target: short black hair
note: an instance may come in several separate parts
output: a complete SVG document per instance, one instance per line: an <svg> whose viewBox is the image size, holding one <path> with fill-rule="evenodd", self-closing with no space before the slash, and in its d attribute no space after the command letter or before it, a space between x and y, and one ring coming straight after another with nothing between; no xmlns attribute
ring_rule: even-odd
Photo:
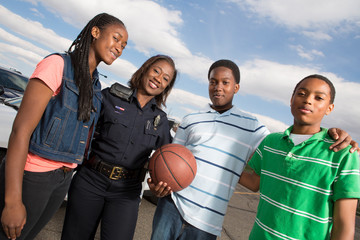
<svg viewBox="0 0 360 240"><path fill-rule="evenodd" d="M208 79L210 78L210 74L213 69L219 67L224 67L228 68L233 71L232 72L236 83L239 84L240 82L240 72L239 68L233 61L225 59L221 59L213 63L210 67L208 73Z"/></svg>
<svg viewBox="0 0 360 240"><path fill-rule="evenodd" d="M333 84L329 79L324 76L317 74L313 74L304 78L300 81L298 82L293 91L292 97L293 95L294 97L295 92L298 87L303 81L308 79L313 78L319 79L327 83L330 88L330 103L332 104L334 103L335 95L336 93L335 88Z"/></svg>

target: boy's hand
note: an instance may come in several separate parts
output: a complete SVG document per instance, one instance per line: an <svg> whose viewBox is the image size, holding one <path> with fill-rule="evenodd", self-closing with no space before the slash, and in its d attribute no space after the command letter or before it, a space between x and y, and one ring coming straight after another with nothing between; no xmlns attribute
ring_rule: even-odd
<svg viewBox="0 0 360 240"><path fill-rule="evenodd" d="M352 140L351 136L345 131L341 129L337 128L330 128L328 131L329 134L336 142L330 146L330 149L336 152L345 148L351 145L352 147L350 150L351 153L355 152L360 150L359 147L358 143L356 141Z"/></svg>
<svg viewBox="0 0 360 240"><path fill-rule="evenodd" d="M165 183L161 181L156 185L153 183L151 178L148 178L147 182L152 193L157 197L164 197L172 193L171 187L167 186L167 183Z"/></svg>

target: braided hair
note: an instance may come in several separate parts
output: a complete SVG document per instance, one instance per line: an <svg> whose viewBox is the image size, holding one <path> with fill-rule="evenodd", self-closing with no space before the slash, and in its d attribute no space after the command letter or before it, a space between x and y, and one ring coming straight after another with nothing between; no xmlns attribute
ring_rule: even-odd
<svg viewBox="0 0 360 240"><path fill-rule="evenodd" d="M175 82L177 75L177 71L175 65L175 64L172 58L166 55L156 55L154 56L153 56L143 63L143 64L132 76L129 82L128 83L131 89L136 89L140 88L143 79L145 75L152 65L158 61L164 60L166 61L173 67L174 71L173 77L168 85L162 93L156 96L155 95L156 104L160 109L162 105L166 107L165 103L168 96L175 83Z"/></svg>
<svg viewBox="0 0 360 240"><path fill-rule="evenodd" d="M93 94L93 90L92 83L90 74L89 63L89 51L93 38L91 33L94 26L98 27L100 31L106 27L111 24L119 24L125 27L124 23L122 21L115 17L106 13L102 13L97 15L92 19L90 20L77 37L69 48L68 51L71 57L72 62L74 69L74 74L75 82L79 90L78 109L78 120L86 122L90 120L90 113L93 108L92 102Z"/></svg>

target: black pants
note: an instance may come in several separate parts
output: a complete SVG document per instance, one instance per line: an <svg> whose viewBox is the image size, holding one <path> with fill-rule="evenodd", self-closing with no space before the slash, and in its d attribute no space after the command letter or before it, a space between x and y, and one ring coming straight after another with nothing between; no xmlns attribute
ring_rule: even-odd
<svg viewBox="0 0 360 240"><path fill-rule="evenodd" d="M75 174L69 190L65 220L63 228L62 237L63 240L80 240L94 239L99 222L101 221L101 239L106 240L133 239L137 219L140 200L141 184L138 179L132 180L112 180L93 170L83 165L79 171Z"/></svg>
<svg viewBox="0 0 360 240"><path fill-rule="evenodd" d="M27 216L25 225L21 233L21 236L16 240L32 240L51 219L61 205L67 192L71 181L72 171L66 172L60 169L47 172L31 172L25 171L23 178L23 186L22 199L26 209ZM5 162L2 162L0 169L0 214L4 206L4 196ZM7 238L1 227L0 234L0 239L7 239Z"/></svg>

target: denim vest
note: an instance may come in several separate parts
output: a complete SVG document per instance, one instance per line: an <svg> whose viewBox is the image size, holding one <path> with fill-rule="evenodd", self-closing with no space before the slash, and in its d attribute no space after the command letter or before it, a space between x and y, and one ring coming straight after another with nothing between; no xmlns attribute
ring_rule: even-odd
<svg viewBox="0 0 360 240"><path fill-rule="evenodd" d="M64 67L61 88L59 93L51 98L45 110L41 119L33 133L30 140L29 151L41 157L56 161L81 164L84 156L90 130L93 123L91 138L93 137L95 126L100 115L101 103L101 86L96 69L93 75L94 79L93 84L93 105L95 110L91 111L89 122L85 122L77 120L78 114L78 99L79 91L74 80L74 69L71 60L70 55L66 54L57 54L63 57L64 61ZM88 152L90 151L90 146Z"/></svg>

